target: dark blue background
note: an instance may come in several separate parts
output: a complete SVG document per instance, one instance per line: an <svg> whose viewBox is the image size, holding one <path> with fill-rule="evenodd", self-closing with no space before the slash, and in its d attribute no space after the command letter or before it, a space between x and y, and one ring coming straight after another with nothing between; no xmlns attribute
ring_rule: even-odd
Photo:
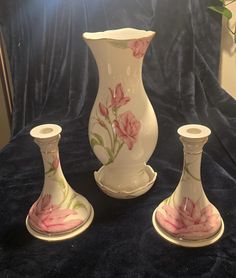
<svg viewBox="0 0 236 278"><path fill-rule="evenodd" d="M11 65L14 89L13 138L0 154L0 277L184 277L236 277L236 102L225 92L221 89L217 81L220 47L221 17L208 10L206 6L219 1L201 0L119 0L47 0L9 0L0 2L0 20L3 30ZM90 149L87 133L88 118L97 92L98 82L98 75L95 62L81 36L84 31L99 31L123 27L132 27L156 31L157 35L152 42L145 57L143 68L143 79L146 90L158 118L159 128L159 140L155 151L149 162L158 173L157 181L148 193L136 199L130 200L118 200L110 198L101 192L95 183L92 172L101 166ZM200 123L206 125L213 131L204 149L202 165L202 178L205 190L209 199L220 211L225 223L225 232L221 240L212 246L196 249L186 249L172 245L160 238L152 226L151 219L153 210L161 201L172 193L181 175L182 161L182 146L178 139L176 131L179 126L188 123ZM41 123L59 123L63 129L60 145L61 162L65 176L73 188L85 196L91 203L96 211L93 224L83 235L67 241L58 243L48 243L35 239L29 235L25 227L25 218L31 205L38 197L42 189L43 181L43 166L39 150L29 135L29 130L34 126Z"/></svg>

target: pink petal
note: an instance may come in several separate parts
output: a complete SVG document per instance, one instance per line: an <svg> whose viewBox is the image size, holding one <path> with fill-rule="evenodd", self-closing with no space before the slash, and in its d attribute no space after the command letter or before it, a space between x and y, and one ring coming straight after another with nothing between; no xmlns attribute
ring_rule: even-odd
<svg viewBox="0 0 236 278"><path fill-rule="evenodd" d="M128 97L123 97L119 102L120 107L121 106L125 105L129 100L130 102L130 98Z"/></svg>
<svg viewBox="0 0 236 278"><path fill-rule="evenodd" d="M55 156L53 161L52 164L53 169L55 169L56 170L59 166L59 162L60 162L58 157Z"/></svg>
<svg viewBox="0 0 236 278"><path fill-rule="evenodd" d="M214 214L210 216L210 218L209 216L207 220L208 222L212 227L217 226L217 227L221 225L221 219L219 214Z"/></svg>
<svg viewBox="0 0 236 278"><path fill-rule="evenodd" d="M210 204L209 203L206 207L201 210L201 214L206 216L207 217L211 216L211 215L213 212L213 206Z"/></svg>
<svg viewBox="0 0 236 278"><path fill-rule="evenodd" d="M185 226L190 226L194 224L194 219L190 216L189 216L187 212L183 211L180 209L179 208L179 213L181 217L181 219Z"/></svg>
<svg viewBox="0 0 236 278"><path fill-rule="evenodd" d="M42 198L41 196L39 202L38 200L37 208L39 208L41 210L45 210L50 208L51 204L51 195L49 194L45 194Z"/></svg>
<svg viewBox="0 0 236 278"><path fill-rule="evenodd" d="M128 137L124 137L126 138L123 138L128 147L129 150L132 150L134 143L132 139Z"/></svg>
<svg viewBox="0 0 236 278"><path fill-rule="evenodd" d="M200 232L206 232L211 230L213 228L208 224L210 223L204 223L202 224L196 224L191 226L185 227L187 228L181 229L180 228L179 233L185 233Z"/></svg>
<svg viewBox="0 0 236 278"><path fill-rule="evenodd" d="M60 219L64 220L67 217L71 215L75 215L76 213L75 211L67 209L60 209L52 211L50 215L49 214L49 219L57 219L60 220L58 219L62 220Z"/></svg>
<svg viewBox="0 0 236 278"><path fill-rule="evenodd" d="M200 219L199 223L205 223L206 222L208 218L204 215L202 215Z"/></svg>
<svg viewBox="0 0 236 278"><path fill-rule="evenodd" d="M120 83L118 84L117 85L115 91L115 97L119 103L120 100L121 101L124 96L123 88L122 87L121 83Z"/></svg>
<svg viewBox="0 0 236 278"><path fill-rule="evenodd" d="M199 201L197 201L193 209L192 213L192 217L194 220L194 222L199 222L201 218L201 211L199 203Z"/></svg>
<svg viewBox="0 0 236 278"><path fill-rule="evenodd" d="M107 117L109 112L108 111L107 107L105 106L100 102L99 101L99 106L100 114L105 117Z"/></svg>
<svg viewBox="0 0 236 278"><path fill-rule="evenodd" d="M118 120L114 120L113 125L115 129L116 133L127 145L129 150L131 150L133 147L134 143L136 143L138 134L141 127L141 123L137 120L131 111L127 111L119 115Z"/></svg>
<svg viewBox="0 0 236 278"><path fill-rule="evenodd" d="M179 214L177 210L176 209L171 207L172 206L167 205L163 205L162 209L164 209L167 215L168 214L171 218L175 218L177 219L179 218Z"/></svg>
<svg viewBox="0 0 236 278"><path fill-rule="evenodd" d="M177 228L182 228L184 226L182 220L181 222L181 218L177 210L171 207L172 206L164 205L162 208L165 210L166 214L166 219L164 219L173 225Z"/></svg>
<svg viewBox="0 0 236 278"><path fill-rule="evenodd" d="M51 225L47 226L47 232L61 232L69 230L81 225L84 222L81 220L72 220L64 223Z"/></svg>
<svg viewBox="0 0 236 278"><path fill-rule="evenodd" d="M157 211L156 215L156 219L159 224L166 230L170 232L175 234L178 231L177 228L170 223L166 221L164 216L163 215L163 214L158 211Z"/></svg>
<svg viewBox="0 0 236 278"><path fill-rule="evenodd" d="M186 197L185 197L182 202L180 208L182 210L191 216L193 211L194 206L195 206L193 202L190 198Z"/></svg>
<svg viewBox="0 0 236 278"><path fill-rule="evenodd" d="M38 218L37 217L36 215L30 215L29 218L30 225L34 228L38 230L46 231L47 229L47 228L42 221Z"/></svg>

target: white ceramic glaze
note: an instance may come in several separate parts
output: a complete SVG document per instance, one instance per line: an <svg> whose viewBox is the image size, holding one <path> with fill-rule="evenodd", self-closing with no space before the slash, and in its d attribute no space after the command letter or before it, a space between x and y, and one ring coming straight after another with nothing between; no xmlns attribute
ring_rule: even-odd
<svg viewBox="0 0 236 278"><path fill-rule="evenodd" d="M153 109L144 89L142 79L142 67L143 59L150 42L156 32L140 30L129 28L93 33L84 33L83 37L90 48L94 56L97 63L99 74L99 86L97 96L91 112L89 123L89 137L91 146L96 156L103 164L102 170L102 175L95 174L95 178L97 183L104 192L116 198L133 198L145 193L154 182L153 177L146 170L146 163L150 157L154 150L157 142L158 132L157 120Z"/></svg>
<svg viewBox="0 0 236 278"><path fill-rule="evenodd" d="M158 233L166 239L173 243L188 247L198 247L208 245L213 243L220 238L223 233L224 225L219 212L209 201L204 192L201 180L201 172L200 174L202 150L205 143L206 143L211 132L209 128L201 125L190 124L180 127L178 130L179 135L184 147L184 164L181 178L175 190L172 195L161 203L156 209L153 215L153 224Z"/></svg>
<svg viewBox="0 0 236 278"><path fill-rule="evenodd" d="M58 143L60 138L61 128L60 126L52 124L45 124L33 128L30 133L36 143L40 148L43 159L45 175L43 189L39 198L32 206L26 220L26 225L29 232L34 236L41 239L49 241L54 241L67 239L79 234L85 230L91 224L93 217L93 209L89 202L81 195L76 193L70 186L66 180L62 171L59 158Z"/></svg>
<svg viewBox="0 0 236 278"><path fill-rule="evenodd" d="M101 167L99 170L94 172L95 179L97 183L98 186L108 195L115 198L124 199L128 199L137 197L143 194L149 190L153 185L156 179L157 173L153 171L153 169L148 165L146 165L144 169L149 178L149 182L145 183L143 187L138 187L138 188L131 191L125 191L125 189L120 190L118 186L116 190L111 189L110 187L104 186L102 182L104 173L104 170L105 166Z"/></svg>

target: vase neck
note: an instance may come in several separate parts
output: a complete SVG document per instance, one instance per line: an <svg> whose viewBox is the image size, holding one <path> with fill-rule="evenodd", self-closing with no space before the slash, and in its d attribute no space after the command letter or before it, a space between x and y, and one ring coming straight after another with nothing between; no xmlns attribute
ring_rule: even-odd
<svg viewBox="0 0 236 278"><path fill-rule="evenodd" d="M110 79L114 80L114 78L118 80L126 77L129 78L134 78L141 81L143 59L149 44L152 38L145 38L147 39L133 40L129 41L123 40L112 40L108 39L100 40L86 40L86 41L92 52L96 61L98 67L100 83L104 79Z"/></svg>
<svg viewBox="0 0 236 278"><path fill-rule="evenodd" d="M54 176L63 175L60 164L59 152L58 147L58 143L60 139L60 134L52 138L42 139L35 139L35 143L40 147L40 150L42 155L44 167L45 177L45 182L49 179L55 178L56 177Z"/></svg>
<svg viewBox="0 0 236 278"><path fill-rule="evenodd" d="M128 42L116 41L109 41L89 41L88 44L93 54L96 61L99 73L99 78L101 82L105 78L114 78L114 77L119 79L124 78L124 76L132 78L133 77L140 78L142 73L143 56L138 58L134 57L132 53L132 49L124 46L120 48L119 43L128 45Z"/></svg>
<svg viewBox="0 0 236 278"><path fill-rule="evenodd" d="M191 180L195 182L201 182L201 160L203 147L206 142L207 142L207 138L199 139L187 139L183 137L180 137L181 142L183 143L184 149L184 157L183 174L182 179L186 178L186 176Z"/></svg>

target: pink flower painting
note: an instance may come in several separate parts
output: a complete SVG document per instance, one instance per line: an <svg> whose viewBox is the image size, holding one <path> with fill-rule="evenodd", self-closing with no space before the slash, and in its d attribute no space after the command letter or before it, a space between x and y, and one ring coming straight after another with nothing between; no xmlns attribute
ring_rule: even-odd
<svg viewBox="0 0 236 278"><path fill-rule="evenodd" d="M49 175L50 174L51 176L56 174L58 168L60 164L60 161L58 156L57 155L53 155L52 158L52 162L48 161L48 163L50 166L50 167L46 172L45 170L45 175Z"/></svg>
<svg viewBox="0 0 236 278"><path fill-rule="evenodd" d="M53 159L52 166L53 169L55 170L59 167L60 161L58 157L56 155Z"/></svg>
<svg viewBox="0 0 236 278"><path fill-rule="evenodd" d="M164 212L163 213L158 210L156 214L156 219L161 226L167 231L172 234L176 236L188 239L198 239L210 237L218 231L221 225L221 221L220 216L214 208L212 204L208 204L205 208L201 209L198 200L195 204L190 198L184 198L180 206L175 208L166 204L162 208Z"/></svg>
<svg viewBox="0 0 236 278"><path fill-rule="evenodd" d="M45 232L51 232L58 233L67 231L72 229L82 224L84 222L79 219L67 220L68 217L76 214L76 211L69 209L63 209L56 205L53 205L51 199L51 194L46 194L37 201L31 208L29 212L29 219L31 226L37 230Z"/></svg>
<svg viewBox="0 0 236 278"><path fill-rule="evenodd" d="M128 46L133 52L133 56L137 58L142 58L145 54L150 42L150 39L140 39L138 40L132 40L128 42Z"/></svg>
<svg viewBox="0 0 236 278"><path fill-rule="evenodd" d="M101 115L105 117L107 117L109 113L108 108L100 102L99 105L99 110Z"/></svg>
<svg viewBox="0 0 236 278"><path fill-rule="evenodd" d="M141 125L140 121L138 121L130 110L119 115L118 119L116 120L114 120L113 124L117 135L118 135L121 140L127 144L129 150L131 150L132 149L134 144L136 143L137 139L141 126Z"/></svg>
<svg viewBox="0 0 236 278"><path fill-rule="evenodd" d="M95 121L93 127L96 125L103 130L104 134L96 130L91 132L90 144L93 149L96 145L102 147L107 155L108 160L103 164L108 165L114 161L121 150L124 144L127 144L128 150L132 150L135 143L137 142L140 129L141 129L141 123L135 116L132 112L128 110L128 111L121 113L120 112L124 107L131 99L129 96L125 96L125 93L121 83L118 83L115 87L115 89L108 88L110 93L106 100L105 105L99 101L98 109L96 113Z"/></svg>
<svg viewBox="0 0 236 278"><path fill-rule="evenodd" d="M130 101L130 97L124 96L124 92L121 83L120 83L116 85L115 91L110 88L109 88L111 96L111 102L110 107L116 109L124 105L128 102Z"/></svg>

